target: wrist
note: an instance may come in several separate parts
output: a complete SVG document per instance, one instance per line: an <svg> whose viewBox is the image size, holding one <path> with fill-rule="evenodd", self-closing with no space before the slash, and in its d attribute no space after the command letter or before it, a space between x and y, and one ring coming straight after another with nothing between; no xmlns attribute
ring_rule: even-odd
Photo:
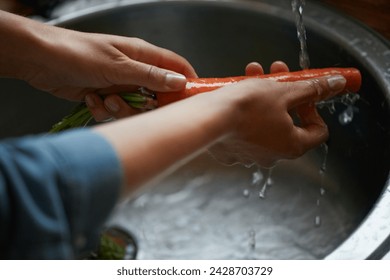
<svg viewBox="0 0 390 280"><path fill-rule="evenodd" d="M239 84L230 85L220 89L216 92L215 97L220 100L215 102L226 109L225 118L227 128L226 131L226 136L232 136L236 137L241 127L244 123L246 121L245 116L250 109L251 99L248 94L243 94L243 91L247 91L249 90L241 85L244 82L240 82Z"/></svg>

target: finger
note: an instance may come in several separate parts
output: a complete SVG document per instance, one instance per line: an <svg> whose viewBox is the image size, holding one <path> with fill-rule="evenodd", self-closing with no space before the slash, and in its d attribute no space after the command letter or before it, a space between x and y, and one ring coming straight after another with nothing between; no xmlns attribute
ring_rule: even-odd
<svg viewBox="0 0 390 280"><path fill-rule="evenodd" d="M285 63L281 61L276 61L272 63L270 69L270 73L276 73L285 72L289 72L289 68L286 63Z"/></svg>
<svg viewBox="0 0 390 280"><path fill-rule="evenodd" d="M95 94L90 94L86 95L85 100L86 104L92 115L97 122L101 122L106 120L112 118L112 116L105 108L103 101L99 95Z"/></svg>
<svg viewBox="0 0 390 280"><path fill-rule="evenodd" d="M306 104L299 106L296 110L296 111L301 123L300 127L306 127L306 126L314 123L319 125L322 126L326 126L326 124L322 118L319 114L316 107L314 103L309 103L311 104Z"/></svg>
<svg viewBox="0 0 390 280"><path fill-rule="evenodd" d="M300 106L300 107L296 109L301 121L301 127L295 127L295 136L299 142L297 143L301 143L304 150L312 149L327 140L328 136L328 132L327 125L318 113L314 103Z"/></svg>
<svg viewBox="0 0 390 280"><path fill-rule="evenodd" d="M345 88L346 80L343 76L339 75L334 76L329 76L313 79L308 80L289 83L283 83L287 87L286 90L288 93L287 103L288 109L292 109L300 105L307 103L312 103L327 99L332 97L338 94Z"/></svg>
<svg viewBox="0 0 390 280"><path fill-rule="evenodd" d="M118 119L134 115L138 113L139 113L139 111L129 106L120 96L113 94L112 95L108 95L104 100L104 106L109 113L115 118Z"/></svg>
<svg viewBox="0 0 390 280"><path fill-rule="evenodd" d="M245 69L245 74L246 76L250 76L263 75L264 73L263 67L257 62L252 62L248 64Z"/></svg>

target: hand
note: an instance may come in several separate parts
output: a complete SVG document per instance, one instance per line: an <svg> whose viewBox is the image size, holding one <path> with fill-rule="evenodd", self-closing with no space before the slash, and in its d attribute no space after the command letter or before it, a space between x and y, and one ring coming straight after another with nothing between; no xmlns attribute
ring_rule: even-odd
<svg viewBox="0 0 390 280"><path fill-rule="evenodd" d="M21 78L37 88L49 92L58 97L76 101L82 101L86 98L87 103L96 120L100 121L112 116L119 117L135 113L136 111L130 107L118 96L112 93L136 91L140 86L162 92L182 89L186 83L186 77L196 77L194 69L184 58L168 50L150 44L140 39L109 35L78 32L35 23L35 30L41 31L43 37L31 63L35 67L26 67ZM98 95L110 95L104 102Z"/></svg>
<svg viewBox="0 0 390 280"><path fill-rule="evenodd" d="M280 159L291 159L299 157L309 150L319 145L327 139L328 135L327 126L317 112L314 102L330 98L342 90L345 84L345 79L341 76L336 76L293 83L283 83L255 80L244 81L223 90L227 90L232 94L242 93L246 95L243 100L245 105L242 111L243 118L235 134L211 147L209 150L214 157L222 163L230 165L238 163L246 165L258 164L264 167L271 167ZM263 75L263 69L259 63L250 63L246 68L246 75ZM282 62L274 62L271 67L271 73L288 71L287 65ZM293 119L294 111L301 122L297 124Z"/></svg>
<svg viewBox="0 0 390 280"><path fill-rule="evenodd" d="M134 41L133 45L140 53L135 55L139 61L143 62L141 67L134 65L129 65L131 72L125 79L137 86L116 86L90 93L86 95L86 103L93 116L96 121L103 121L112 118L118 119L134 115L141 111L131 107L120 97L119 93L128 92L137 92L140 86L153 90L161 92L168 91L181 90L186 85L186 77L198 77L190 64L182 57L168 50L151 45L144 41L132 38L126 38ZM132 82L128 77L133 77ZM118 72L123 71L119 69ZM176 74L181 73L181 75Z"/></svg>

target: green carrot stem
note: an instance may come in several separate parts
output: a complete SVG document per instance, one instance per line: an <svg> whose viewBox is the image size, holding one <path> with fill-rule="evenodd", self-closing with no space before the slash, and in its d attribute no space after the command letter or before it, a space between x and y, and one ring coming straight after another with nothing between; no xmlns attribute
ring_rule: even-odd
<svg viewBox="0 0 390 280"><path fill-rule="evenodd" d="M87 107L85 103L80 103L74 108L70 114L66 116L59 122L53 125L49 133L54 133L62 131L73 128L86 126L93 117L91 113ZM128 103L129 107L130 106L137 109L144 109L147 102L147 98L141 94L137 93L125 93L120 96Z"/></svg>

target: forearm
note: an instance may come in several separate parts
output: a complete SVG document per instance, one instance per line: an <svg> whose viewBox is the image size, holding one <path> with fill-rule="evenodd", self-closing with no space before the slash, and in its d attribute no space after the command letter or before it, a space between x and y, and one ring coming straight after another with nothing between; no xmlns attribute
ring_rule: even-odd
<svg viewBox="0 0 390 280"><path fill-rule="evenodd" d="M0 41L0 76L22 79L29 68L36 67L42 55L40 49L43 48L43 36L41 35L46 34L45 25L31 20L2 11L0 11L0 38L2 38Z"/></svg>
<svg viewBox="0 0 390 280"><path fill-rule="evenodd" d="M176 167L217 141L227 136L234 130L235 120L234 106L225 105L229 102L225 95L225 99L218 93L211 93L195 97L145 114L96 127L95 129L111 142L118 154L123 166L127 182L125 192L130 193L140 186Z"/></svg>

